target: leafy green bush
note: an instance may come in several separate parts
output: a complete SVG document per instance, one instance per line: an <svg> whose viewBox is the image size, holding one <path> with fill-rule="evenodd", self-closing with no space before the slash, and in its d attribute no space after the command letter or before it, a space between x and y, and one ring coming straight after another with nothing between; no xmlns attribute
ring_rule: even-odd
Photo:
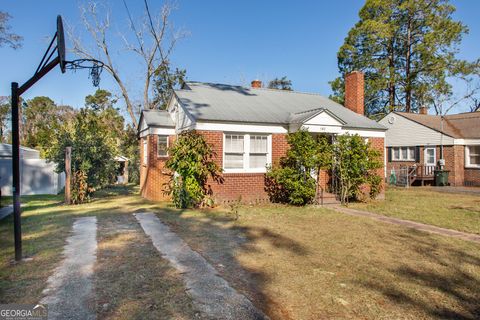
<svg viewBox="0 0 480 320"><path fill-rule="evenodd" d="M337 191L340 197L342 204L348 203L349 199L355 199L359 194L359 189L362 184L370 182L372 176L376 175L375 171L383 166L379 158L380 153L371 147L370 143L358 135L345 135L337 136L333 146L334 158L335 159L333 167L334 176L337 181L338 189ZM378 187L373 191L378 193Z"/></svg>
<svg viewBox="0 0 480 320"><path fill-rule="evenodd" d="M381 193L383 184L382 185L383 178L380 176L376 174L369 175L368 180L368 181L370 185L370 198L373 199L377 198L377 196Z"/></svg>
<svg viewBox="0 0 480 320"><path fill-rule="evenodd" d="M166 163L166 167L170 169L173 173L167 187L166 192L172 195L173 201L176 207L180 208L197 207L204 205L211 204L211 198L212 192L211 187L206 184L209 177L218 183L223 183L223 179L220 174L222 169L213 161L216 155L212 148L212 146L205 141L204 137L194 130L182 132L168 152L170 157Z"/></svg>
<svg viewBox="0 0 480 320"><path fill-rule="evenodd" d="M266 181L266 190L272 202L288 203L294 205L304 205L310 203L314 200L316 192L316 180L315 176L318 176L319 170L329 168L331 161L331 149L327 137L323 136L319 136L315 137L305 130L300 130L293 133L289 133L287 137L287 141L290 147L285 158L281 159L279 166L267 168Z"/></svg>
<svg viewBox="0 0 480 320"><path fill-rule="evenodd" d="M52 136L51 147L46 151L47 159L56 163L56 171L60 172L64 171L65 165L65 150L68 145L72 147L71 167L72 173L82 172L82 178L89 187L85 197L79 195L79 200L88 199L88 195L96 189L101 188L111 183L115 176L115 171L117 164L113 158L118 154L118 150L116 134L112 133L112 119L109 113L102 110L96 110L92 108L82 108L75 116L71 122L64 123L58 135ZM75 183L72 183L72 188L75 189ZM84 190L76 190L81 194Z"/></svg>

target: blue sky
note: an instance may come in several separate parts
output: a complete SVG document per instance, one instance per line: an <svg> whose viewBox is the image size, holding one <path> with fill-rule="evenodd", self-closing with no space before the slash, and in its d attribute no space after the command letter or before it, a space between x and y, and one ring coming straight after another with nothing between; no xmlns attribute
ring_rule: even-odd
<svg viewBox="0 0 480 320"><path fill-rule="evenodd" d="M172 16L172 21L176 27L186 30L191 34L180 42L176 48L172 61L175 66L187 69L187 79L193 80L247 85L254 77L266 81L278 76L286 76L291 79L295 90L320 93L326 95L330 93L328 82L337 76L336 54L348 31L358 19L358 12L365 1L344 0L330 1L196 1L177 0L177 9ZM78 8L81 1L51 0L3 0L0 10L9 12L13 17L10 22L15 32L25 37L23 48L15 51L7 47L1 48L0 96L9 95L10 81L24 82L33 74L48 44L46 39L54 34L56 14L61 14L65 22L81 33L80 13ZM47 95L57 102L78 107L83 106L84 97L95 90L86 71L61 73L57 68L41 80L23 96L28 99L38 95ZM457 8L455 18L464 22L471 30L462 43L460 57L471 60L480 56L480 23L478 16L480 1L451 1ZM135 99L140 100L142 75L140 62L125 50L120 40L113 35L111 39L115 43L115 58L121 62L119 68ZM127 17L122 0L110 0L114 32L122 31L127 22ZM136 19L141 15L144 1L126 0L132 14ZM103 72L100 87L119 94L118 89L107 74ZM160 8L161 1L149 0L152 11L157 13ZM75 59L70 53L68 58Z"/></svg>

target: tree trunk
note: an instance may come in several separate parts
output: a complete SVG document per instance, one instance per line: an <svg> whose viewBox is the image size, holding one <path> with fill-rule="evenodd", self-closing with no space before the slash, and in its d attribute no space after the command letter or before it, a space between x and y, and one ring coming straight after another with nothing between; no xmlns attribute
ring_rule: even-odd
<svg viewBox="0 0 480 320"><path fill-rule="evenodd" d="M412 94L411 81L411 26L411 19L410 16L408 22L407 26L406 45L406 51L405 82L406 80L405 89L405 112L411 112L411 98Z"/></svg>
<svg viewBox="0 0 480 320"><path fill-rule="evenodd" d="M389 85L388 89L389 97L389 110L390 112L395 111L395 96L396 92L395 83L395 70L394 57L395 59L394 52L394 39L392 39L389 48Z"/></svg>

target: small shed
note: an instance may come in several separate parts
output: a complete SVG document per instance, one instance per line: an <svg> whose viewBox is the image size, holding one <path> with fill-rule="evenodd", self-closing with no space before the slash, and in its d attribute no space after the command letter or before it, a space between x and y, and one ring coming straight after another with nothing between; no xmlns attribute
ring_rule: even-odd
<svg viewBox="0 0 480 320"><path fill-rule="evenodd" d="M23 159L40 159L40 152L37 150L31 148L20 146L20 157ZM12 145L10 144L0 143L0 159L11 159L12 157Z"/></svg>
<svg viewBox="0 0 480 320"><path fill-rule="evenodd" d="M117 179L116 183L119 184L127 184L128 182L128 164L129 160L127 157L123 156L119 156L115 157L115 161L119 163L119 165L117 169L117 173L116 175Z"/></svg>

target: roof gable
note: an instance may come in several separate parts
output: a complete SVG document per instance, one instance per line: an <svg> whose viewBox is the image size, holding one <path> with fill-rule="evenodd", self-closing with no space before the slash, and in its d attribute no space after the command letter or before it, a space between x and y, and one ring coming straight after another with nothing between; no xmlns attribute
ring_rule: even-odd
<svg viewBox="0 0 480 320"><path fill-rule="evenodd" d="M139 132L149 127L161 127L174 128L175 125L168 111L164 110L143 110L140 117L139 122Z"/></svg>
<svg viewBox="0 0 480 320"><path fill-rule="evenodd" d="M388 128L385 135L385 141L387 146L412 146L435 145L442 145L440 144L448 145L453 144L454 140L453 138L421 124L406 117L404 117L394 112L388 114L383 118L379 122Z"/></svg>
<svg viewBox="0 0 480 320"><path fill-rule="evenodd" d="M480 125L480 113L478 112L449 115L444 116L442 122L442 117L437 115L427 115L410 113L400 112L394 112L394 113L431 129L454 138L465 138L469 139L476 138L480 138L480 130L478 129Z"/></svg>
<svg viewBox="0 0 480 320"><path fill-rule="evenodd" d="M338 118L330 112L326 110L322 110L322 111L313 116L309 119L305 121L304 120L304 124L309 125L320 125L337 126L341 126L345 124L342 120Z"/></svg>

